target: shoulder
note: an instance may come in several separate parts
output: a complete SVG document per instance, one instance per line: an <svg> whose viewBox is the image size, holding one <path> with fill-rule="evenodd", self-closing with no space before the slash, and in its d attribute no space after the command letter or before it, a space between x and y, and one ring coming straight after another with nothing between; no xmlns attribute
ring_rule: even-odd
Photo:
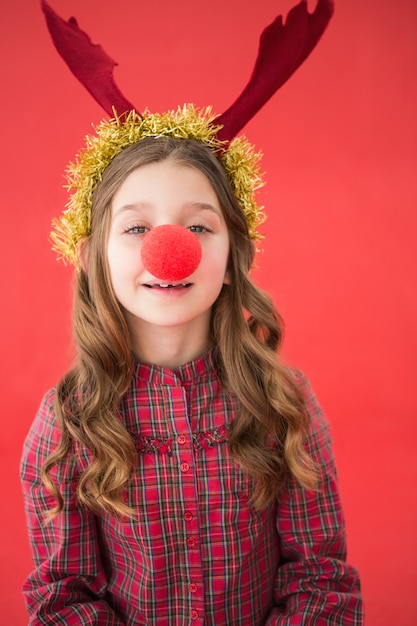
<svg viewBox="0 0 417 626"><path fill-rule="evenodd" d="M45 459L55 448L59 443L61 434L59 426L56 419L55 410L55 399L56 393L55 388L51 388L43 397L38 410L26 436L23 446L23 462L27 464L37 464Z"/></svg>
<svg viewBox="0 0 417 626"><path fill-rule="evenodd" d="M41 435L47 432L49 436L55 429L56 427L55 405L56 389L52 388L46 392L41 401L34 420L30 429L29 434L37 434Z"/></svg>
<svg viewBox="0 0 417 626"><path fill-rule="evenodd" d="M313 460L331 462L333 454L332 447L332 438L330 424L316 396L308 379L303 372L296 369L290 369L291 376L300 390L304 400L306 413L308 420L308 426L306 446L309 454Z"/></svg>
<svg viewBox="0 0 417 626"><path fill-rule="evenodd" d="M299 388L302 394L308 414L312 420L316 420L328 423L317 398L308 379L304 373L297 369L290 369L290 374L298 388Z"/></svg>

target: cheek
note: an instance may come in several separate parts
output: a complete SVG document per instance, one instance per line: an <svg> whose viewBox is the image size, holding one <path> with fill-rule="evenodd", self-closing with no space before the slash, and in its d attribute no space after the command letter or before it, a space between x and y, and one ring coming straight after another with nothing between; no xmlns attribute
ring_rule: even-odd
<svg viewBox="0 0 417 626"><path fill-rule="evenodd" d="M128 287L131 282L131 274L128 270L128 265L127 265L124 257L118 256L114 252L116 251L112 251L108 256L109 272L109 278L115 295L118 301L122 302L127 295L128 291Z"/></svg>
<svg viewBox="0 0 417 626"><path fill-rule="evenodd" d="M227 278L228 274L227 270L229 265L229 247L227 242L224 242L221 246L217 246L207 251L203 251L203 256L202 265L204 265L204 270L210 278L214 281L223 283Z"/></svg>
<svg viewBox="0 0 417 626"><path fill-rule="evenodd" d="M112 275L121 277L126 276L126 278L136 272L143 270L143 265L141 259L140 250L140 246L123 246L110 242L107 251L107 258L111 276Z"/></svg>

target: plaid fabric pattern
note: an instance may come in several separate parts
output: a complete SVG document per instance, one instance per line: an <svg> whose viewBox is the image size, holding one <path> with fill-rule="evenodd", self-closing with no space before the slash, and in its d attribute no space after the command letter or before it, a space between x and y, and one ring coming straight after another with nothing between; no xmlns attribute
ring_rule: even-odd
<svg viewBox="0 0 417 626"><path fill-rule="evenodd" d="M300 378L311 417L310 453L322 470L322 485L319 493L307 492L291 481L281 500L260 513L249 506L252 482L230 458L227 443L228 428L237 409L234 400L222 392L208 354L172 372L159 366L138 365L130 390L123 401L121 414L137 445L139 463L126 497L137 513L137 520L118 520L106 513L97 516L77 504L73 491L79 474L90 461L88 453L80 451L55 473L65 500L64 512L50 525L42 524L42 511L52 503L40 480L40 468L60 437L53 410L54 391L47 393L25 442L21 471L27 518L35 566L23 586L31 625L144 626L207 626L362 625L362 603L356 571L346 563L344 525L327 423L306 381Z"/></svg>

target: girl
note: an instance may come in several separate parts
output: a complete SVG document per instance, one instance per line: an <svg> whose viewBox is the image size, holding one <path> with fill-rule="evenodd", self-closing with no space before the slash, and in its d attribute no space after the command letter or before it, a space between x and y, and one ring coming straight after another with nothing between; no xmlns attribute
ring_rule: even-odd
<svg viewBox="0 0 417 626"><path fill-rule="evenodd" d="M78 363L45 398L27 439L22 464L22 476L35 568L23 587L32 624L163 625L204 624L208 625L361 624L361 602L357 574L345 561L344 525L327 423L303 375L285 368L275 356L281 339L280 318L267 295L254 286L249 275L255 252L244 216L223 167L208 146L194 140L150 136L122 150L106 168L93 196L90 235L79 243L80 266L75 294L75 330L79 353ZM201 262L191 275L171 285L148 272L139 254L149 232L163 225L180 225L195 234L202 247Z"/></svg>
<svg viewBox="0 0 417 626"><path fill-rule="evenodd" d="M261 213L254 196L260 182L258 156L244 138L232 138L309 54L326 26L332 11L331 0L319 0L315 13L308 15L304 1L293 9L284 28L279 18L264 31L254 77L241 97L219 119L190 105L166 114L137 113L111 81L112 61L70 21L67 25L43 2L43 8L56 44L73 71L108 110L128 112L100 124L69 173L69 186L73 191L68 208L55 226L55 248L77 267L74 320L78 357L74 366L45 397L25 443L21 471L34 568L23 587L32 625L175 626L202 624L206 626L361 625L362 607L357 572L346 563L345 531L328 426L304 376L285 367L276 355L282 339L281 320L269 297L254 285L250 277ZM278 50L284 59L273 72L269 54ZM79 47L93 57L87 64Z"/></svg>

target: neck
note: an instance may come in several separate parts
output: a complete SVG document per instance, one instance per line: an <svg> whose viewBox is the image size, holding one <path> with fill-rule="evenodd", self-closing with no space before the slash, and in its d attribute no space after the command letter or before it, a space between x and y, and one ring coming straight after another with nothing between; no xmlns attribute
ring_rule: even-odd
<svg viewBox="0 0 417 626"><path fill-rule="evenodd" d="M174 371L184 364L197 358L206 352L210 344L208 323L204 333L199 324L194 328L187 327L159 328L144 323L138 328L131 329L132 345L133 353L139 362L159 365Z"/></svg>

